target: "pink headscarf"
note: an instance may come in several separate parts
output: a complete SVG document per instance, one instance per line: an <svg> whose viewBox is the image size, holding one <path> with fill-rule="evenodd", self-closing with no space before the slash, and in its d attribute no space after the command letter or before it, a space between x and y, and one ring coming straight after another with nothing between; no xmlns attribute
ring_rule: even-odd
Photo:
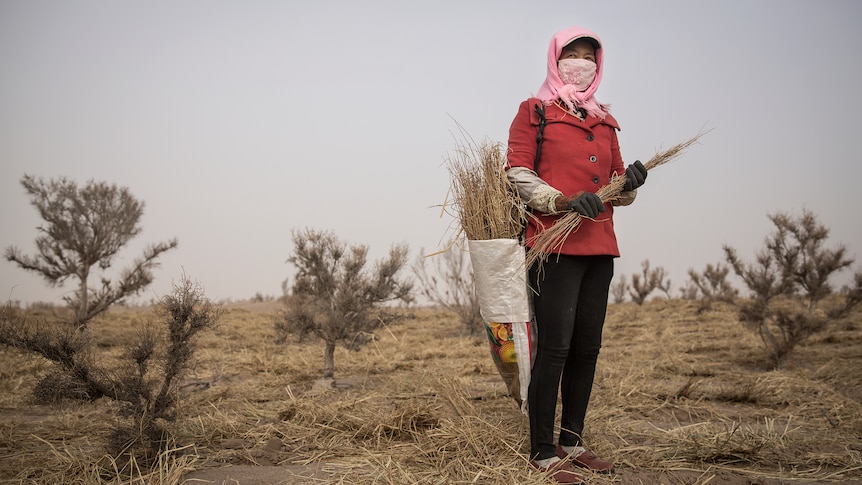
<svg viewBox="0 0 862 485"><path fill-rule="evenodd" d="M595 33L580 27L575 26L558 32L552 37L548 51L547 72L547 77L538 92L537 97L547 104L560 99L571 108L577 107L582 108L589 114L604 119L608 105L598 103L594 95L601 81L603 64L603 50L600 39ZM578 92L573 85L566 85L560 78L558 71L558 61L563 48L577 38L589 38L595 40L598 45L596 49L596 73L595 78L588 88L582 92Z"/></svg>

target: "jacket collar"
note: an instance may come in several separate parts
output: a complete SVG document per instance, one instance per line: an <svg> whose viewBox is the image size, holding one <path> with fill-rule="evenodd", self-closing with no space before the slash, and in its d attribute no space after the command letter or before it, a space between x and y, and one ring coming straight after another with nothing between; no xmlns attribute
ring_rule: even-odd
<svg viewBox="0 0 862 485"><path fill-rule="evenodd" d="M593 116L587 116L583 121L575 114L561 107L557 102L552 105L546 106L546 119L550 121L564 122L577 126L586 127L591 129L602 124L607 125L617 130L621 130L617 121L610 113L607 113L604 119Z"/></svg>

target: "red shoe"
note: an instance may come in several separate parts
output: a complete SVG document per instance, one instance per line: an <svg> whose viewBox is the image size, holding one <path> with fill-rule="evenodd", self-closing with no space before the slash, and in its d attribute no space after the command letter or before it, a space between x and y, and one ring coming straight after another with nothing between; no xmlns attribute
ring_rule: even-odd
<svg viewBox="0 0 862 485"><path fill-rule="evenodd" d="M570 463L562 460L558 461L547 467L540 467L534 459L530 463L534 468L543 473L546 473L558 483L572 485L584 485L584 477L577 473Z"/></svg>
<svg viewBox="0 0 862 485"><path fill-rule="evenodd" d="M569 455L563 450L562 446L557 445L556 450L557 456L566 461L568 457L572 464L599 473L611 473L614 469L614 465L610 462L601 459L591 452L586 450L578 454Z"/></svg>

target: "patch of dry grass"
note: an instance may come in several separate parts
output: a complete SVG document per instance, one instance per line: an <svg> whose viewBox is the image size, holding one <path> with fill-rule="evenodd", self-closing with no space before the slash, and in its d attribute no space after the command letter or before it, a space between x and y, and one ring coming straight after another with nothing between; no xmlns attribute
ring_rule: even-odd
<svg viewBox="0 0 862 485"><path fill-rule="evenodd" d="M520 235L526 213L517 192L508 180L504 169L505 161L505 147L502 143L487 141L477 144L465 134L465 140L458 144L454 153L446 160L450 174L452 203L462 230L469 240L509 239L516 238Z"/></svg>
<svg viewBox="0 0 862 485"><path fill-rule="evenodd" d="M0 350L4 365L0 372L0 483L177 483L183 475L189 485L201 473L246 466L245 470L278 470L281 483L466 483L547 484L547 478L527 467L528 425L496 371L484 339L460 337L456 317L431 309L418 309L406 323L379 332L380 339L357 354L338 349L335 381L322 381L323 343L275 345L274 309L227 308L216 331L202 337L192 370L185 378L179 419L172 428L182 452L166 457L156 470L117 474L118 464L103 456L104 439L117 410L111 402L64 403L57 407L32 404L29 393L44 365L14 351ZM759 340L734 321L732 310L720 308L697 315L697 302L657 300L641 306L630 304L610 305L602 353L587 423L587 442L596 453L615 461L619 470L612 476L591 476L589 483L744 484L862 482L862 376L862 330L858 325L832 329L837 338L822 336L802 344L782 368L768 372ZM112 314L90 327L108 351L112 339L122 343L135 314Z"/></svg>

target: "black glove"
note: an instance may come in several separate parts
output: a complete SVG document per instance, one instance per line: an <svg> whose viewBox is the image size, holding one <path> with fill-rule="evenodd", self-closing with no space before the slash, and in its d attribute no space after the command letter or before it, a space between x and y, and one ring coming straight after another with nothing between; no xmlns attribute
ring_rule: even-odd
<svg viewBox="0 0 862 485"><path fill-rule="evenodd" d="M647 176L647 171L643 164L638 160L631 164L630 164L626 170L626 181L623 190L628 191L634 190L643 185Z"/></svg>
<svg viewBox="0 0 862 485"><path fill-rule="evenodd" d="M594 193L586 192L572 200L568 205L568 209L574 211L583 216L593 219L598 216L598 214L605 211L605 207L599 196Z"/></svg>

